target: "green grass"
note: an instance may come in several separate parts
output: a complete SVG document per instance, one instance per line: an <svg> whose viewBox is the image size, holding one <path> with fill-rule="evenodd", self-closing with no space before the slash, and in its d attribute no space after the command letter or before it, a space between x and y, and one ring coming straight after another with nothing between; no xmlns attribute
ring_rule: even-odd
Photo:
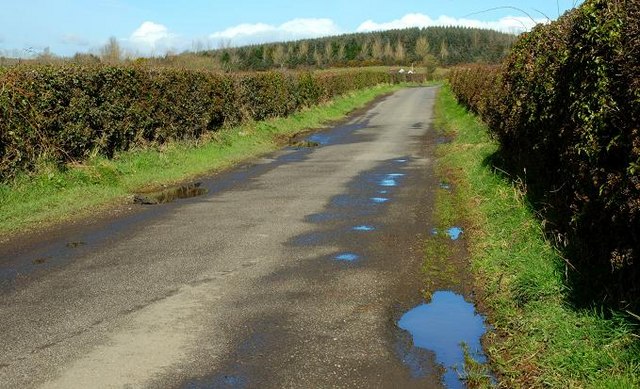
<svg viewBox="0 0 640 389"><path fill-rule="evenodd" d="M187 180L226 169L240 162L280 148L288 141L289 137L309 129L319 128L331 121L341 119L352 110L362 107L379 95L399 89L402 85L385 85L356 92L337 98L329 103L302 111L285 118L277 118L259 122L247 123L238 127L224 129L196 142L174 142L158 148L139 149L121 153L111 160L96 156L80 165L67 166L63 169L45 162L40 163L37 173L20 177L10 184L0 184L0 236L85 216L118 203L130 201L128 197L133 193Z"/></svg>
<svg viewBox="0 0 640 389"><path fill-rule="evenodd" d="M640 340L638 336L638 322L619 313L607 311L601 308L581 309L573 307L568 300L569 289L565 282L566 262L544 237L542 226L527 205L520 188L491 168L486 162L498 147L488 136L486 127L475 117L458 105L448 87L442 87L436 105L436 127L456 137L452 143L439 146L436 172L455 184L454 208L437 200L437 206L446 218L463 220L472 263L471 270L481 293L477 298L495 329L487 338L487 353L503 387L613 388L640 388Z"/></svg>

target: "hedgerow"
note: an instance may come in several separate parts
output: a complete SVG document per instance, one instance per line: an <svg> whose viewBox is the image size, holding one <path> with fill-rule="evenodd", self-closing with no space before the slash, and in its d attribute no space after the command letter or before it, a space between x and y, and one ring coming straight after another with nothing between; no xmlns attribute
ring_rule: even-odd
<svg viewBox="0 0 640 389"><path fill-rule="evenodd" d="M639 305L640 289L640 2L620 0L589 0L551 24L537 26L531 32L522 35L501 67L464 67L452 72L451 84L460 101L483 118L500 144L500 162L525 183L529 197L566 253L575 277L577 294L626 307Z"/></svg>
<svg viewBox="0 0 640 389"><path fill-rule="evenodd" d="M379 84L404 81L406 77L381 72L361 70L315 73L295 73L273 72L237 74L224 74L179 70L157 70L136 66L22 66L0 69L0 182L6 182L19 173L33 171L41 160L61 164L81 161L94 153L110 157L116 153L137 146L162 143L172 140L199 138L203 133L219 130L222 126L236 124L244 120L256 120L287 115L301 108L321 103L346 92Z"/></svg>

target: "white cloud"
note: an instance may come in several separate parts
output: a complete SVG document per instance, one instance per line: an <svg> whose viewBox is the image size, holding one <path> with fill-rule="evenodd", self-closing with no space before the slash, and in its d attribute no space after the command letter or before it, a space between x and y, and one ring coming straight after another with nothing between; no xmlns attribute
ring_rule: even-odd
<svg viewBox="0 0 640 389"><path fill-rule="evenodd" d="M231 42L235 46L247 44L290 40L319 37L337 34L341 32L340 28L330 19L299 18L288 21L277 26L263 23L249 24L242 24L228 28L222 31L215 32L209 35L209 38L213 40L226 40Z"/></svg>
<svg viewBox="0 0 640 389"><path fill-rule="evenodd" d="M167 27L163 25L148 21L144 21L141 26L132 33L129 39L132 42L140 45L152 47L162 41L172 37Z"/></svg>
<svg viewBox="0 0 640 389"><path fill-rule="evenodd" d="M149 21L145 21L126 39L123 42L127 48L139 55L152 55L163 54L170 51L180 50L185 48L186 42L178 35L170 31L165 25Z"/></svg>
<svg viewBox="0 0 640 389"><path fill-rule="evenodd" d="M538 19L534 21L527 17L513 16L507 16L495 21L483 21L472 19L460 18L460 19L447 16L441 16L434 20L430 16L419 13L406 14L402 18L386 22L378 23L371 20L364 21L357 29L357 32L364 32L415 27L446 26L458 26L491 29L504 32L517 33L531 29L535 24L548 22L546 19Z"/></svg>

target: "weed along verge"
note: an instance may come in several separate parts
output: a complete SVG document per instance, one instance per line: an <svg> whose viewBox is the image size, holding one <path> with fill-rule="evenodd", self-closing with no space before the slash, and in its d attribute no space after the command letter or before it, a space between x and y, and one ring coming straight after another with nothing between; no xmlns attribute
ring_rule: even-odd
<svg viewBox="0 0 640 389"><path fill-rule="evenodd" d="M239 163L285 146L299 134L343 118L352 111L364 107L379 97L404 87L404 85L381 84L376 86L348 93L316 106L303 109L286 117L267 118L261 121L250 121L234 127L226 127L193 140L175 140L159 145L116 152L112 158L94 155L79 163L58 164L41 161L32 173L19 174L13 179L0 184L0 236L8 237L13 233L85 216L124 203L161 203L173 198L190 197L200 194L202 190L196 187L184 187L181 183L194 181L196 177L221 171ZM292 143L293 147L303 148L316 147L322 143L313 139L305 143ZM169 193L162 193L162 187L170 187Z"/></svg>
<svg viewBox="0 0 640 389"><path fill-rule="evenodd" d="M637 321L624 313L595 305L583 306L574 302L565 271L566 262L545 238L541 224L527 203L523 191L499 170L494 168L491 161L498 148L497 144L489 138L486 125L459 105L448 87L442 87L436 102L436 125L452 142L438 145L437 171L443 183L438 190L436 216L438 232L427 243L425 270L428 279L427 290L433 291L460 277L460 267L455 265L456 247L445 229L457 226L463 227L462 239L469 254L472 278L459 288L474 291L476 302L485 314L492 329L484 338L484 347L490 368L501 387L628 388L640 387L640 340ZM465 372L471 385L491 385L491 379L482 365L466 357Z"/></svg>

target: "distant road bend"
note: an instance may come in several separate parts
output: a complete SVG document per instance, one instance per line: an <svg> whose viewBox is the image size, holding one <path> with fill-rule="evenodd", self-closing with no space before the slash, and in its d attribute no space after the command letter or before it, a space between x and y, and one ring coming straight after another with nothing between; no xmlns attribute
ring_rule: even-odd
<svg viewBox="0 0 640 389"><path fill-rule="evenodd" d="M420 301L423 242L429 230L434 187L431 154L436 140L430 125L436 88L407 88L383 99L338 126L309 136L318 146L285 149L201 182L208 194L161 205L139 205L119 218L77 223L18 244L0 247L0 388L86 388L347 387L440 387L440 378L430 354L413 349L410 337L395 325L402 313Z"/></svg>

